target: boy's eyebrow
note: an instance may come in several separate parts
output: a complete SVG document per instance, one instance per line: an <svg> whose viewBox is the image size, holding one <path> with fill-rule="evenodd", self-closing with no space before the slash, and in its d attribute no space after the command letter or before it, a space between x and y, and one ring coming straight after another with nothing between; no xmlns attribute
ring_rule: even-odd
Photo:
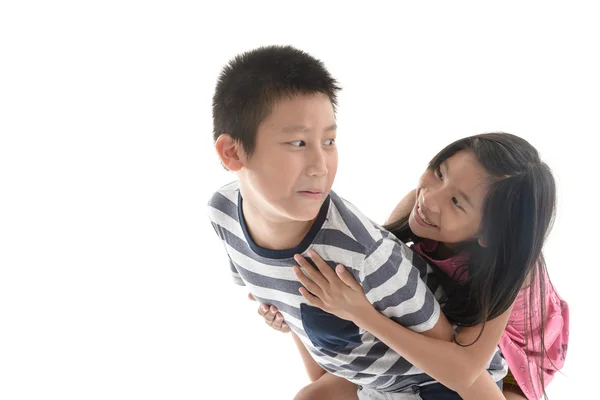
<svg viewBox="0 0 600 400"><path fill-rule="evenodd" d="M292 133L305 132L309 132L310 130L307 126L303 125L291 125L293 126L284 127L282 130L283 133ZM324 131L327 132L335 131L337 128L337 124L335 123L331 125L327 127L326 127Z"/></svg>
<svg viewBox="0 0 600 400"><path fill-rule="evenodd" d="M470 199L467 195L467 194L462 191L459 189L458 188L459 195L464 198L467 203L468 203L470 207L474 208L474 207ZM448 166L446 160L445 160L441 163L445 168L447 177L448 175L449 177L449 171Z"/></svg>

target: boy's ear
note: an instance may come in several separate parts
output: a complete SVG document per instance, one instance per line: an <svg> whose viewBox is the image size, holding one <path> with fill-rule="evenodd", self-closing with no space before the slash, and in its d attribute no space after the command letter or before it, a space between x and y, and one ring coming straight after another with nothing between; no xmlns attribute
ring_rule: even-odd
<svg viewBox="0 0 600 400"><path fill-rule="evenodd" d="M233 172L237 172L243 167L244 153L241 143L235 140L231 135L224 133L219 136L215 144L215 148L223 165L229 170Z"/></svg>

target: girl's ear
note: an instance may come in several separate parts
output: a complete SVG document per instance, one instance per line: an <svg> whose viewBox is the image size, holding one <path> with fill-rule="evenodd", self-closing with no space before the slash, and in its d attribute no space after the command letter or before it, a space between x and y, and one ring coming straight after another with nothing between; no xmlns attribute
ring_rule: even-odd
<svg viewBox="0 0 600 400"><path fill-rule="evenodd" d="M482 236L479 236L477 240L478 243L481 247L486 248L487 246L487 245L484 240Z"/></svg>

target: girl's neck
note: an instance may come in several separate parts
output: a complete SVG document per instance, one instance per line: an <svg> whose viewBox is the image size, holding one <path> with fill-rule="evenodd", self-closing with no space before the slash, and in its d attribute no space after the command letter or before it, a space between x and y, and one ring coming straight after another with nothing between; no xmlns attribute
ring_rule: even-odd
<svg viewBox="0 0 600 400"><path fill-rule="evenodd" d="M439 242L437 247L435 253L436 258L441 259L447 259L456 255L460 253L464 249L464 244L460 243L449 243Z"/></svg>

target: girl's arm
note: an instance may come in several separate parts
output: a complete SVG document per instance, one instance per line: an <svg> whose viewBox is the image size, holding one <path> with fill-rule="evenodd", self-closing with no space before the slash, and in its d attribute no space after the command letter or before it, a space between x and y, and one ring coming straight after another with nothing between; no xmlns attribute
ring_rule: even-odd
<svg viewBox="0 0 600 400"><path fill-rule="evenodd" d="M477 378L473 384L473 385L464 391L458 392L460 396L463 400L479 400L483 399L490 400L506 400L505 396L497 385L493 380L491 375L487 371L483 371Z"/></svg>
<svg viewBox="0 0 600 400"><path fill-rule="evenodd" d="M411 211L415 204L416 200L416 189L413 189L398 203L385 223L388 224L398 220L410 214Z"/></svg>
<svg viewBox="0 0 600 400"><path fill-rule="evenodd" d="M316 253L311 251L311 258L320 271L315 270L303 257L296 257L304 272L295 266L296 275L306 289L301 288L301 293L309 303L341 318L352 321L361 328L371 333L414 365L447 387L460 393L467 392L484 370L496 347L506 326L512 307L496 318L486 322L484 326L480 325L463 329L455 338L458 343L471 345L464 348L455 343L429 337L427 332L419 334L396 323L377 311L367 299L361 286L343 266L338 265L335 273Z"/></svg>
<svg viewBox="0 0 600 400"><path fill-rule="evenodd" d="M447 387L460 393L468 390L484 372L487 363L491 357L505 329L512 307L496 318L486 322L484 327L480 325L463 329L456 336L456 341L462 344L470 344L475 340L483 327L482 335L471 346L463 347L454 343L428 337L412 331L396 323L371 307L370 311L358 314L353 320L358 326L374 335L413 364Z"/></svg>

